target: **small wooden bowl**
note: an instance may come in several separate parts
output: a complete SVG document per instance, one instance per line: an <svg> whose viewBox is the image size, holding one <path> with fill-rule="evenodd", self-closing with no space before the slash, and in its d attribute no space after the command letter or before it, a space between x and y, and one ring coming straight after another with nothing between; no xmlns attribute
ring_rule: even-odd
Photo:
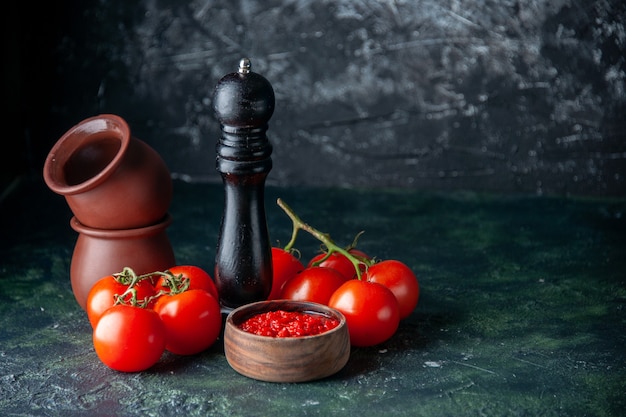
<svg viewBox="0 0 626 417"><path fill-rule="evenodd" d="M341 370L348 361L350 353L350 341L345 317L339 311L317 303L282 300L255 302L242 306L232 311L228 316L225 323L224 342L225 355L229 364L234 370L247 377L270 382L304 382L324 378ZM247 319L257 314L277 310L294 311L319 314L336 318L341 322L333 329L317 335L298 337L272 337L256 335L242 330L239 326Z"/></svg>

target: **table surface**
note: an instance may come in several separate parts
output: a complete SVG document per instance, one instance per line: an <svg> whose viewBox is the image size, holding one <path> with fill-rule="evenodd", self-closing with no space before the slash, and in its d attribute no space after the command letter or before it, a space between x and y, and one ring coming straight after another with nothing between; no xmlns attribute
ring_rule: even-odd
<svg viewBox="0 0 626 417"><path fill-rule="evenodd" d="M70 292L69 267L76 234L68 227L71 214L63 198L50 192L40 181L25 181L1 204L0 223L0 414L6 416L54 415L125 416L299 416L389 415L400 416L618 416L626 406L626 200L481 195L470 193L439 194L389 190L266 188L266 210L272 242L285 244L290 238L291 222L275 203L279 196L310 224L329 233L337 243L348 244L357 232L365 230L358 247L380 259L393 258L406 262L418 275L422 291L418 307L389 341L372 348L353 348L346 368L325 380L299 384L264 383L241 376L229 367L220 341L200 355L181 357L167 354L149 371L131 374L114 372L100 362L93 351L89 322ZM192 263L212 271L223 202L222 185L175 183L175 198L170 209L174 220L168 231L179 264ZM300 234L297 245L304 259L312 257L320 246L311 236Z"/></svg>

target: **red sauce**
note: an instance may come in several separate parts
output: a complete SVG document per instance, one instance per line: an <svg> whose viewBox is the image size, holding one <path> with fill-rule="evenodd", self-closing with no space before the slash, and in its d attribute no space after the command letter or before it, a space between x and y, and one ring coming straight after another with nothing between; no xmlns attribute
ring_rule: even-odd
<svg viewBox="0 0 626 417"><path fill-rule="evenodd" d="M337 327L340 324L338 319L319 314L279 310L256 314L245 321L239 326L244 331L258 335L272 337L297 337L314 335L322 333Z"/></svg>

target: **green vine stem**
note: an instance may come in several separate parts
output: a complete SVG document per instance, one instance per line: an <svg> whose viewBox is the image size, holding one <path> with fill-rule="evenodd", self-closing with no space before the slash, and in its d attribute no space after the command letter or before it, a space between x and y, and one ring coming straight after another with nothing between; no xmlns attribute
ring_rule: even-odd
<svg viewBox="0 0 626 417"><path fill-rule="evenodd" d="M188 290L190 285L190 279L182 274L174 275L171 271L167 270L163 272L159 271L154 272L148 275L155 276L159 276L164 277L165 282L164 286L170 289L166 291L161 290L155 297L158 297L165 294L174 295L182 293Z"/></svg>
<svg viewBox="0 0 626 417"><path fill-rule="evenodd" d="M294 246L300 229L299 225L301 222L297 216L293 212L290 208L285 209L286 205L280 198L277 201L278 205L286 212L292 221L292 235L290 240L287 244L283 249L287 252L291 252Z"/></svg>
<svg viewBox="0 0 626 417"><path fill-rule="evenodd" d="M115 304L124 304L141 307L142 306L137 299L137 292L135 287L141 279L146 279L142 276L138 276L131 267L124 267L122 271L118 273L113 274L115 280L124 285L128 288L121 294L115 294ZM125 298L130 294L130 300L126 302Z"/></svg>
<svg viewBox="0 0 626 417"><path fill-rule="evenodd" d="M351 245L346 249L339 246L333 241L328 233L324 233L316 229L303 221L295 213L282 199L278 198L277 201L278 206L289 216L293 224L292 238L285 247L285 251L289 251L295 243L299 230L302 230L307 232L317 239L322 242L327 249L327 254L324 260L333 253L339 253L346 257L351 262L355 268L357 279L361 279L362 273L360 265L365 265L366 268L370 266L370 262L359 258L350 253L349 249L355 247L358 237L364 232L360 232L355 238Z"/></svg>
<svg viewBox="0 0 626 417"><path fill-rule="evenodd" d="M345 250L360 261L360 264L364 265L367 267L372 265L373 261L356 256L350 252L350 250L356 248L359 237L365 232L361 230L355 237L350 245L344 248ZM325 256L313 263L314 267L319 265L326 260L331 256L332 252L322 249L325 253Z"/></svg>
<svg viewBox="0 0 626 417"><path fill-rule="evenodd" d="M155 299L165 294L174 295L184 292L189 288L190 280L181 274L175 275L168 270L164 271L158 271L137 275L133 269L125 266L121 272L113 274L114 278L120 283L128 287L122 294L116 294L115 299L115 304L124 304L142 308L146 307ZM140 281L149 279L154 281L155 277L164 277L165 281L165 287L170 289L167 291L160 290L157 294L142 300L137 300L137 291L135 287ZM124 300L130 295L130 300Z"/></svg>

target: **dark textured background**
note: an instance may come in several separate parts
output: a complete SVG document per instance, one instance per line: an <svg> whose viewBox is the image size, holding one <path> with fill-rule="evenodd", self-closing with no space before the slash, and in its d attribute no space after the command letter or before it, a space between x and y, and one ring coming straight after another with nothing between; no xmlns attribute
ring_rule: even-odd
<svg viewBox="0 0 626 417"><path fill-rule="evenodd" d="M15 151L2 153L3 179L22 173L40 176L43 160L52 145L66 130L84 118L107 111L126 118L135 134L161 152L175 177L197 181L219 181L214 162L219 127L212 112L212 89L224 74L235 71L240 57L251 57L253 68L272 83L278 100L268 135L274 147L274 167L267 181L276 185L327 185L381 187L407 187L420 190L470 190L512 193L611 196L626 196L626 3L620 0L471 0L376 1L368 0L316 1L295 0L247 1L206 1L128 0L50 2L38 6L10 0L5 9L4 99L8 101L9 141Z"/></svg>

